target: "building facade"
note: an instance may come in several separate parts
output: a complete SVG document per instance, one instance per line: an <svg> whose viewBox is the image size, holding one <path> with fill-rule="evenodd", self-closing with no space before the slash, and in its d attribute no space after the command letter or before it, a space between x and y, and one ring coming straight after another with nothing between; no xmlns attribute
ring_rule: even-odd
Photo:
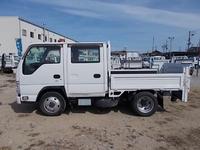
<svg viewBox="0 0 200 150"><path fill-rule="evenodd" d="M0 18L0 56L4 53L9 54L11 53L19 56L23 54L26 50L29 45L33 43L41 43L45 42L52 43L63 42L67 42L71 43L76 42L76 41L70 38L50 30L41 26L35 24L16 16L12 16L6 17L8 16L3 16L1 17Z"/></svg>

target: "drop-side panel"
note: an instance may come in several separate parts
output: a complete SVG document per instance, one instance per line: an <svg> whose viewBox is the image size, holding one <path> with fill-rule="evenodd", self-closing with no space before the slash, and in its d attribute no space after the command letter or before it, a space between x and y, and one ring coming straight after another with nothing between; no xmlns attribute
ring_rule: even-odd
<svg viewBox="0 0 200 150"><path fill-rule="evenodd" d="M111 90L130 90L147 89L181 89L183 85L183 74L111 74Z"/></svg>

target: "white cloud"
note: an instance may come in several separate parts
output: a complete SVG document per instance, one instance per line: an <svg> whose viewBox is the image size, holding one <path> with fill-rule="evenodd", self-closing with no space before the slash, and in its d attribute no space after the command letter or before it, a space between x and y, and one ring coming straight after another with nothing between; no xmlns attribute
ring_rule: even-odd
<svg viewBox="0 0 200 150"><path fill-rule="evenodd" d="M200 26L200 19L200 15L188 13L182 13L169 11L156 9L146 8L146 7L128 6L125 5L120 8L123 9L123 12L126 13L132 17L136 19L139 19L143 21L147 21L161 24L173 26L187 28L199 28Z"/></svg>
<svg viewBox="0 0 200 150"><path fill-rule="evenodd" d="M100 18L99 19L103 17L97 13L91 11L83 10L69 9L57 9L57 10L67 13L74 15L86 17L96 18Z"/></svg>
<svg viewBox="0 0 200 150"><path fill-rule="evenodd" d="M92 0L55 0L57 1L51 0L32 0L30 1L40 3L52 5L56 10L70 14L87 17L90 17L98 19L110 19L118 20L135 21L140 20L144 22L149 22L166 25L179 27L184 28L199 28L200 26L200 15L198 14L186 13L176 12L158 9L149 8L144 6L139 6L124 4L120 4L103 2Z"/></svg>

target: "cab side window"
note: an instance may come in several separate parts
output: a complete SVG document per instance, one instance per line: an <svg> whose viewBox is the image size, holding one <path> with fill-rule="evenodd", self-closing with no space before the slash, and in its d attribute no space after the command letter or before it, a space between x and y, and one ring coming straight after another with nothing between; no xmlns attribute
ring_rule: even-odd
<svg viewBox="0 0 200 150"><path fill-rule="evenodd" d="M74 63L99 63L100 61L100 48L96 46L94 47L78 46L72 46L71 49L71 62Z"/></svg>
<svg viewBox="0 0 200 150"><path fill-rule="evenodd" d="M60 63L60 50L55 50L57 49L53 50L49 50L46 57L45 58L45 62L48 63Z"/></svg>
<svg viewBox="0 0 200 150"><path fill-rule="evenodd" d="M34 46L30 48L30 49L26 55L24 59L23 68L23 74L28 75L34 73L38 68L44 64L55 64L60 63L60 46Z"/></svg>

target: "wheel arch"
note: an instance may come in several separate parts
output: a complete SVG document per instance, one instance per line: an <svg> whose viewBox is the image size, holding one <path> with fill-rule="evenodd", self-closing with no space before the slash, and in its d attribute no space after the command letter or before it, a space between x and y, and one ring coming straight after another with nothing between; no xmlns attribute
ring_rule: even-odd
<svg viewBox="0 0 200 150"><path fill-rule="evenodd" d="M64 86L45 86L47 87L43 87L40 91L38 95L37 94L36 102L38 102L42 96L43 95L47 92L57 92L61 94L64 98L66 100L67 100L67 96Z"/></svg>
<svg viewBox="0 0 200 150"><path fill-rule="evenodd" d="M144 90L138 90L126 93L128 97L129 96L131 99L134 98L135 95L142 92L148 92L154 95L155 93L156 95L156 91L155 91L151 89L148 89Z"/></svg>
<svg viewBox="0 0 200 150"><path fill-rule="evenodd" d="M135 94L137 94L141 92L149 92L153 94L157 93L156 92L156 91L151 89L147 89L145 90L137 90Z"/></svg>

